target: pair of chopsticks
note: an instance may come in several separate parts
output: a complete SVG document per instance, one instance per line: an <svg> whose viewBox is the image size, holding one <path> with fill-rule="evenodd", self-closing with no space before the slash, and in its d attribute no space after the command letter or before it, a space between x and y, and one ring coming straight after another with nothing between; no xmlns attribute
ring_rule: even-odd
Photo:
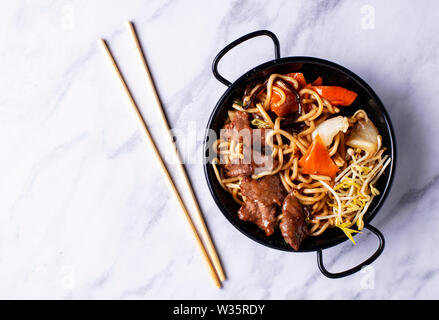
<svg viewBox="0 0 439 320"><path fill-rule="evenodd" d="M221 289L221 284L226 278L218 256L207 228L190 182L179 153L177 147L173 148L177 159L182 176L183 175L186 186L190 193L192 201L194 202L197 216L200 222L202 234L207 246L207 250L193 222L191 217L173 180L148 129L147 125L129 89L109 48L104 39L99 39L98 41L105 51L125 91L136 114L143 128L147 138L160 165L163 173L180 205L191 230L200 249L203 257L209 268L210 273L217 287ZM164 112L163 107L149 69L142 47L138 39L133 23L128 20L128 26L134 41L145 71L149 85L153 92L155 101L160 111L161 116L167 130L170 142L174 144L168 122Z"/></svg>

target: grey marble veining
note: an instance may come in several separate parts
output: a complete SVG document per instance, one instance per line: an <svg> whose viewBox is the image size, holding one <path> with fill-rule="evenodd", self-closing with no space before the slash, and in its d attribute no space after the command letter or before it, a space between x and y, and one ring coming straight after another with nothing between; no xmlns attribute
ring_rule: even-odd
<svg viewBox="0 0 439 320"><path fill-rule="evenodd" d="M437 27L438 3L429 1L191 1L41 1L3 1L0 6L0 142L3 152L0 162L0 298L57 298L61 299L98 298L143 299L155 298L218 299L404 299L439 298L438 246L439 150L437 141L439 115L435 81L439 70ZM229 42L250 31L268 28L279 37L282 56L307 55L331 60L352 70L371 85L388 109L396 132L398 148L397 169L393 188L386 202L372 223L384 232L387 241L384 253L368 270L341 280L330 280L319 274L315 254L290 254L263 247L242 235L222 216L209 193L200 163L189 163L187 168L228 277L221 291L215 288L180 211L160 173L158 165L145 140L124 93L96 41L100 36L107 39L162 151L169 152L166 136L125 23L129 19L135 22L172 127L184 137L192 125L203 130L214 105L226 88L211 75L211 62L216 53ZM220 72L232 81L254 66L272 58L274 49L268 39L257 39L234 50L220 63ZM325 263L334 271L355 265L376 249L377 241L370 233L359 235L356 248L347 242L324 252ZM191 159L201 158L200 142L189 147ZM179 187L184 185L173 164L169 165ZM366 17L371 11L374 15L373 24ZM178 138L181 147L188 141ZM201 142L202 131L195 138Z"/></svg>

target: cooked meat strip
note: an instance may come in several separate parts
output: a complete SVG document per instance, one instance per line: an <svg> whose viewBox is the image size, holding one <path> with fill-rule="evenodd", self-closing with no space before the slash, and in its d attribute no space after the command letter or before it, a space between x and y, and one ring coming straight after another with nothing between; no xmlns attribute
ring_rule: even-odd
<svg viewBox="0 0 439 320"><path fill-rule="evenodd" d="M241 143L243 139L240 135L240 131L246 129L251 133L250 121L246 112L236 111L233 116L230 123L226 124L221 132L221 139L225 140L232 139L236 141L241 141ZM225 170L225 174L230 177L243 176L247 176L253 174L254 170L254 166L251 160L246 159L242 159L236 158L231 161L231 163L223 164Z"/></svg>
<svg viewBox="0 0 439 320"><path fill-rule="evenodd" d="M239 209L238 216L241 220L253 222L260 228L265 231L267 236L273 234L276 223L276 215L279 207L282 203L285 196L285 192L278 175L271 176L265 176L258 180L247 177L243 178L241 182L241 191L243 196L245 196L245 204Z"/></svg>
<svg viewBox="0 0 439 320"><path fill-rule="evenodd" d="M269 236L274 233L274 229L276 224L276 213L277 209L275 205L266 205L260 202L248 201L239 209L238 214L239 219L250 222L254 223L261 229Z"/></svg>
<svg viewBox="0 0 439 320"><path fill-rule="evenodd" d="M250 125L249 116L247 112L240 111L236 111L234 114L233 118L231 120L232 128L237 130L238 132L244 129L251 129Z"/></svg>
<svg viewBox="0 0 439 320"><path fill-rule="evenodd" d="M249 176L253 174L258 174L265 171L270 171L277 167L279 162L275 159L268 155L262 155L256 152L253 153L253 158L250 164L244 163L246 162L239 158L233 159L230 163L222 165L225 170L225 174L229 177L235 177L239 176L242 177Z"/></svg>
<svg viewBox="0 0 439 320"><path fill-rule="evenodd" d="M221 128L220 134L220 138L223 140L227 140L231 138L232 134L233 127L232 123L226 123L222 129Z"/></svg>
<svg viewBox="0 0 439 320"><path fill-rule="evenodd" d="M233 159L235 160L231 162L233 163L225 164L223 166L225 170L225 174L229 177L236 177L240 176L242 177L252 175L254 171L254 167L253 164L248 164L242 163L241 159Z"/></svg>
<svg viewBox="0 0 439 320"><path fill-rule="evenodd" d="M306 224L305 218L305 213L302 209L301 205L295 196L291 193L285 197L282 207L282 218L279 225L282 234L286 242L295 250L299 250L300 245L302 241L306 238L308 234L308 230Z"/></svg>
<svg viewBox="0 0 439 320"><path fill-rule="evenodd" d="M265 146L265 137L268 132L265 128L258 129L254 129L250 126L250 122L248 113L240 111L235 111L230 123L225 124L221 133L221 138L224 140L231 139L238 140L242 143L243 137L249 132L244 131L240 134L241 130L245 130L248 129L254 144L261 144L261 151ZM246 139L245 143L250 147L252 145Z"/></svg>
<svg viewBox="0 0 439 320"><path fill-rule="evenodd" d="M241 182L241 189L242 195L246 197L248 200L260 202L267 205L276 204L281 207L286 194L285 190L278 175L273 175L265 176L258 180L253 179L248 177L243 178Z"/></svg>
<svg viewBox="0 0 439 320"><path fill-rule="evenodd" d="M236 111L231 118L231 122L224 125L223 129L220 133L221 139L225 140L232 139L236 141L242 142L244 137L247 138L247 137L251 138L248 135L252 133L248 113L240 111ZM251 139L246 139L245 144L250 145Z"/></svg>
<svg viewBox="0 0 439 320"><path fill-rule="evenodd" d="M278 162L268 155L262 155L259 151L264 150L265 142L265 136L267 132L265 129L251 129L249 119L248 113L240 111L236 111L233 116L230 123L226 124L222 133L222 139L234 139L232 140L243 142L243 138L240 133L241 130L248 130L253 138L255 149L245 135L249 132L242 134L244 135L244 159L237 158L232 160L231 163L223 164L226 175L230 177L242 176L248 176L253 174L271 170L277 166Z"/></svg>

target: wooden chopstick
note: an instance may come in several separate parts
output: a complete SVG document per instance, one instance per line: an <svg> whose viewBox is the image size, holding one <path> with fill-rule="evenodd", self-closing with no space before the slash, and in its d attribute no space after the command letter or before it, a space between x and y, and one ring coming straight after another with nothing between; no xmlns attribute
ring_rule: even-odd
<svg viewBox="0 0 439 320"><path fill-rule="evenodd" d="M209 254L213 262L218 275L221 281L225 281L226 277L219 258L212 240L207 228L205 221L191 184L181 158L181 156L176 145L174 149L181 173L183 175L186 186L189 191L192 200L195 206L198 219L200 221L201 229L201 233L206 242ZM148 82L153 92L154 98L160 112L163 122L165 125L168 133L168 137L172 145L174 145L174 141L170 129L163 107L154 82L149 69L145 55L132 22L128 21L127 23L138 52L142 62L143 67L147 77Z"/></svg>
<svg viewBox="0 0 439 320"><path fill-rule="evenodd" d="M154 153L159 161L162 171L181 207L195 239L209 268L210 273L217 287L221 289L221 282L220 282L214 267L211 261L192 220L179 192L176 187L168 170L149 131L146 123L125 81L123 76L120 71L104 39L99 39L98 42L103 48L109 59L121 83L142 126L152 148Z"/></svg>

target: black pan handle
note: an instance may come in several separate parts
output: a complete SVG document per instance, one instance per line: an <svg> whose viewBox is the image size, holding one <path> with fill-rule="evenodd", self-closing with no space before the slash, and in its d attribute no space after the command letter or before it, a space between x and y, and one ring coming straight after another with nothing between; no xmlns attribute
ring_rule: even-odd
<svg viewBox="0 0 439 320"><path fill-rule="evenodd" d="M218 64L221 58L230 50L243 42L248 40L252 38L264 35L270 37L274 43L275 53L275 58L276 60L280 58L280 48L279 41L275 34L270 31L266 30L260 30L248 34L241 37L237 39L231 43L221 50L213 60L212 69L214 75L217 79L219 81L227 86L231 86L231 82L227 80L222 76L219 73L217 69Z"/></svg>
<svg viewBox="0 0 439 320"><path fill-rule="evenodd" d="M342 272L336 273L332 273L327 270L323 264L322 250L321 249L317 251L317 260L318 266L320 270L326 277L334 279L345 277L353 274L361 270L362 267L370 264L378 258L384 250L385 242L383 234L377 229L370 225L366 225L365 227L377 236L379 240L379 246L376 252L370 257L365 261L358 265L348 270Z"/></svg>

